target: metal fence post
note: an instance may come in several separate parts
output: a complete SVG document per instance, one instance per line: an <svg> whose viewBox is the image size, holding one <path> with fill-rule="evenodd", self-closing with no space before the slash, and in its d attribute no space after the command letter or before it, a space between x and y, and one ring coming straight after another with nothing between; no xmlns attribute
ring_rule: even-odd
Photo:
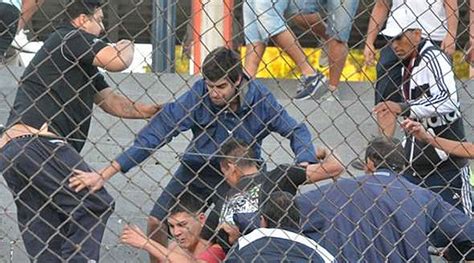
<svg viewBox="0 0 474 263"><path fill-rule="evenodd" d="M176 38L174 29L176 28L176 3L172 0L155 0L153 3L153 15L152 58L152 66L153 72L171 73L175 73L175 48Z"/></svg>

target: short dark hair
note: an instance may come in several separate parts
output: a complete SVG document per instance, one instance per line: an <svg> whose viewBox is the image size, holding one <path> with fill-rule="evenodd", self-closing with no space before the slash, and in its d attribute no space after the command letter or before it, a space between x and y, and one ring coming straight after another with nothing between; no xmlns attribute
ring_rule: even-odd
<svg viewBox="0 0 474 263"><path fill-rule="evenodd" d="M190 193L186 192L181 195L178 198L177 202L175 202L171 201L172 205L169 206L170 215L172 215L183 212L185 213L192 214L197 214L201 212L205 207L205 202L198 197Z"/></svg>
<svg viewBox="0 0 474 263"><path fill-rule="evenodd" d="M214 82L226 77L230 82L235 83L243 74L241 59L238 53L231 49L224 47L220 47L215 49L208 54L204 60L202 68L202 73L204 78Z"/></svg>
<svg viewBox="0 0 474 263"><path fill-rule="evenodd" d="M406 161L405 159L404 150L399 139L393 138L380 137L376 137L370 141L366 149L365 158L366 161L370 159L374 164L376 168L387 168L392 170L396 172L400 172L404 169Z"/></svg>
<svg viewBox="0 0 474 263"><path fill-rule="evenodd" d="M96 10L102 6L102 4L100 0L73 0L66 4L66 7L62 18L63 22L68 22L78 17L82 14L89 15L87 16L93 15Z"/></svg>
<svg viewBox="0 0 474 263"><path fill-rule="evenodd" d="M266 220L269 228L279 228L292 230L299 229L300 215L297 205L294 201L294 196L287 192L283 191L275 191L268 196L267 200L264 200L261 204L260 212L262 217Z"/></svg>
<svg viewBox="0 0 474 263"><path fill-rule="evenodd" d="M239 140L232 138L227 141L221 146L221 153L220 161L221 165L226 164L230 162L234 162L240 167L249 167L258 166L256 155L254 151L249 144Z"/></svg>

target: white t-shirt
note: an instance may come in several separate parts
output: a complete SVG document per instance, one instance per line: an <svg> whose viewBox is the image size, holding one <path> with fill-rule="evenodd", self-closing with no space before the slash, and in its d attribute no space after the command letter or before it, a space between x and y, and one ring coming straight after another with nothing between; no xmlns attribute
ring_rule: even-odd
<svg viewBox="0 0 474 263"><path fill-rule="evenodd" d="M392 0L392 4L389 16L387 20L386 27L380 34L391 36L390 31L392 31L394 27L401 23L400 21L416 17L418 22L422 28L422 34L424 38L428 38L437 41L442 41L447 33L447 18L444 6L444 0Z"/></svg>
<svg viewBox="0 0 474 263"><path fill-rule="evenodd" d="M22 0L0 0L0 2L2 2L14 5L16 7L20 10L21 10Z"/></svg>

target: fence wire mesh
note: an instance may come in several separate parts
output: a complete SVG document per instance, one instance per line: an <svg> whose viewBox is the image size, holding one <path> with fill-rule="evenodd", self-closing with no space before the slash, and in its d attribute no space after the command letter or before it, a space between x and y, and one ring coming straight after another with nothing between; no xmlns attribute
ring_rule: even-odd
<svg viewBox="0 0 474 263"><path fill-rule="evenodd" d="M326 0L122 1L115 0L23 1L4 0L0 5L0 118L2 136L0 142L0 262L145 262L149 260L161 262L361 261L378 262L384 261L473 260L474 223L472 217L472 182L469 159L474 157L473 112L474 87L469 80L472 58L472 7L468 1L444 0L395 1ZM158 72L160 66L173 73Z"/></svg>

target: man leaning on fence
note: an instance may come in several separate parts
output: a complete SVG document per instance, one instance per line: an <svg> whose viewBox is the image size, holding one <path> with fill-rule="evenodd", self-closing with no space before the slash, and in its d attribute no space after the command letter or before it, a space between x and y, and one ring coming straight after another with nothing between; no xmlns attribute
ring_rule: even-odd
<svg viewBox="0 0 474 263"><path fill-rule="evenodd" d="M301 215L297 205L294 201L294 196L287 192L281 191L275 191L268 196L268 199L261 203L259 211L260 219L260 227L254 230L248 234L239 238L235 245L228 254L225 262L326 262L324 263L334 262L334 256L323 247L311 239L298 233L300 219Z"/></svg>
<svg viewBox="0 0 474 263"><path fill-rule="evenodd" d="M451 260L461 260L452 256L456 254L470 260L474 259L474 220L445 201L438 194L411 183L400 175L405 165L404 151L399 140L379 137L370 141L365 152L365 175L352 179L340 179L335 182L304 193L298 197L297 203L303 216L302 221L303 232L326 248L341 262L361 261L366 262L431 262L428 248L430 244L441 247L452 245L458 253L448 254Z"/></svg>
<svg viewBox="0 0 474 263"><path fill-rule="evenodd" d="M397 56L401 58L406 65L403 69L403 83L400 87L404 102L385 101L376 105L374 111L378 119L403 117L422 121L434 134L443 138L460 141L465 139L465 133L452 66L446 54L428 40L422 38L421 26L412 19L408 19L406 23L399 23L397 32L392 42L392 47ZM468 215L472 215L472 205L469 181L469 168L467 159L451 155L411 136L407 136L405 146L406 161L411 165L404 174L409 181L416 184L427 188L439 194L448 202L457 207Z"/></svg>
<svg viewBox="0 0 474 263"><path fill-rule="evenodd" d="M149 216L149 233L162 244L167 244L166 220L168 215L168 204L176 201L178 195L185 191L189 191L202 199L215 204L225 195L229 188L220 172L217 156L223 143L230 138L236 138L250 144L255 151L257 158L261 158L261 142L273 131L290 140L290 144L298 163L313 163L317 162L310 132L305 125L294 120L275 98L268 88L258 81L251 80L243 74L239 53L221 46L213 51L204 60L202 70L203 78L196 81L193 86L175 101L167 104L138 134L133 146L118 156L112 164L97 173L78 172L76 177L71 180L71 185L78 190L88 187L94 191L102 188L106 181L120 171L125 172L138 165L150 156L154 150L163 146L180 133L189 130L193 132L193 138L181 160L181 164L157 201ZM214 231L217 226L220 208L216 207L208 218L212 223L210 228Z"/></svg>
<svg viewBox="0 0 474 263"><path fill-rule="evenodd" d="M133 44L127 40L123 40L112 46L101 41L98 37L103 28L101 3L97 0L70 1L64 11L65 19L45 41L43 46L36 54L23 74L7 124L7 129L0 139L0 169L13 195L17 208L18 223L26 249L31 261L44 262L61 262L66 261L79 262L99 260L100 244L108 218L113 210L113 199L104 188L92 195L85 189L77 192L68 186L68 177L72 175L73 169L90 170L79 154L87 138L94 102L111 115L127 118L150 118L160 107L136 103L123 96L114 93L98 70L98 66L111 71L119 71L128 67L133 57Z"/></svg>

